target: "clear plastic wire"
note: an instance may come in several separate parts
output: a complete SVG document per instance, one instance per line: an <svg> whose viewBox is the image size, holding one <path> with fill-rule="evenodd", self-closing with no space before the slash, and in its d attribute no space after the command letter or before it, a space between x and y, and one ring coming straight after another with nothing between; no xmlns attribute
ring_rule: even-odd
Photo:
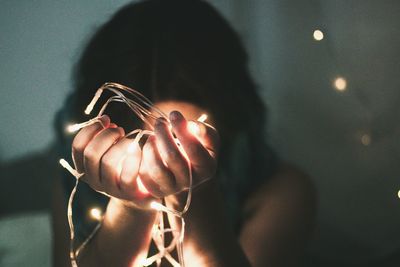
<svg viewBox="0 0 400 267"><path fill-rule="evenodd" d="M155 262L160 267L162 259L167 260L173 267L184 267L183 245L185 230L185 224L184 215L188 210L190 206L192 195L192 173L190 161L185 154L189 169L189 186L185 205L182 211L175 210L155 201L151 202L149 208L156 210L158 213L157 218L152 231L152 239L156 246L158 251L157 253L141 261L142 266L149 266ZM136 90L117 83L105 83L98 89L93 98L85 110L85 113L89 115L106 90L114 94L105 101L96 117L81 123L72 125L67 128L71 132L75 132L85 127L97 122L101 123L100 116L102 116L110 103L115 102L122 103L128 106L136 116L149 126L150 130L137 129L125 135L125 138L136 135L132 142L138 144L144 135L152 135L153 126L151 121L160 117L164 118L169 122L168 117L160 110L154 106L152 102ZM70 194L68 205L68 222L70 230L70 256L72 267L78 267L78 257L80 253L95 235L101 227L102 223L101 220L86 240L75 250L75 231L73 221L73 212L72 208L75 195L80 179L85 173L80 173L63 159L59 163L70 172L76 179L76 183ZM180 230L169 228L165 229L164 213L177 218L181 225ZM173 239L167 247L165 243L165 233L173 233ZM170 253L176 249L178 256L178 261L175 260ZM203 114L198 120L202 122L208 117Z"/></svg>

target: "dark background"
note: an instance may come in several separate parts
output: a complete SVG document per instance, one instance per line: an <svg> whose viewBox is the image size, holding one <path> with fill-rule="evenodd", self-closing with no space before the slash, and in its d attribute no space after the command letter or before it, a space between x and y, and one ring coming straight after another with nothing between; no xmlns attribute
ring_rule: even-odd
<svg viewBox="0 0 400 267"><path fill-rule="evenodd" d="M251 59L250 68L262 95L270 110L269 132L266 136L282 157L300 166L311 175L318 191L319 203L317 229L307 253L306 266L400 266L400 199L396 196L400 185L400 90L399 85L400 55L400 1L364 0L289 1L277 0L220 0L212 2L234 26L244 40ZM52 121L54 114L62 105L64 98L71 88L70 74L81 48L92 32L121 6L128 1L61 1L40 0L34 1L0 1L0 159L2 163L0 181L0 266L49 266L51 242L48 195L51 177L45 176L46 162L38 162L36 173L28 175L11 171L12 163L47 149L53 141ZM336 90L333 84L336 77L346 78L347 86L344 91ZM317 42L313 37L313 31L320 28L325 38Z"/></svg>

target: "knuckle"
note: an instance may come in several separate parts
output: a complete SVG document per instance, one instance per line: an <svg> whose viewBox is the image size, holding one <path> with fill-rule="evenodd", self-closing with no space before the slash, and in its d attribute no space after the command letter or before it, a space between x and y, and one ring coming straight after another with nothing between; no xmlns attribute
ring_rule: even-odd
<svg viewBox="0 0 400 267"><path fill-rule="evenodd" d="M107 153L104 155L103 156L101 160L101 164L103 169L111 170L115 168L116 167L112 157Z"/></svg>
<svg viewBox="0 0 400 267"><path fill-rule="evenodd" d="M84 149L83 154L85 161L89 162L93 162L96 161L97 157L96 149L92 146L88 146Z"/></svg>
<svg viewBox="0 0 400 267"><path fill-rule="evenodd" d="M73 141L72 146L72 153L75 154L83 154L85 147L84 143L79 141L76 137Z"/></svg>

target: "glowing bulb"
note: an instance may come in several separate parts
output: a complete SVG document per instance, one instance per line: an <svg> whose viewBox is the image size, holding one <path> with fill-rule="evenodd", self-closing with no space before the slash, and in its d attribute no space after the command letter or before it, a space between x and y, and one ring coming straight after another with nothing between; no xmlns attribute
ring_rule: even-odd
<svg viewBox="0 0 400 267"><path fill-rule="evenodd" d="M141 265L139 266L143 266L146 267L151 265L155 260L152 258L148 258L140 260L139 264Z"/></svg>
<svg viewBox="0 0 400 267"><path fill-rule="evenodd" d="M316 41L320 41L324 38L324 34L321 30L317 29L319 30L315 30L313 33L313 37Z"/></svg>
<svg viewBox="0 0 400 267"><path fill-rule="evenodd" d="M153 201L150 203L150 207L155 210L159 211L163 210L163 206L157 202Z"/></svg>
<svg viewBox="0 0 400 267"><path fill-rule="evenodd" d="M136 180L137 185L140 192L144 194L149 194L149 192L144 185L140 177L138 176Z"/></svg>
<svg viewBox="0 0 400 267"><path fill-rule="evenodd" d="M89 115L93 109L95 104L96 104L99 98L100 98L103 91L104 90L100 89L95 93L95 95L89 104L86 108L84 112L85 112L86 115Z"/></svg>
<svg viewBox="0 0 400 267"><path fill-rule="evenodd" d="M366 146L370 145L371 141L371 136L368 134L363 134L361 138L361 143L365 146Z"/></svg>
<svg viewBox="0 0 400 267"><path fill-rule="evenodd" d="M188 123L188 130L194 135L200 135L200 129L199 125L196 124L196 122L190 121ZM208 116L207 114L203 114L196 120L199 122L205 122L203 121L207 120Z"/></svg>
<svg viewBox="0 0 400 267"><path fill-rule="evenodd" d="M73 133L79 130L80 129L79 124L72 124L68 125L66 129L67 129L67 132L72 133Z"/></svg>
<svg viewBox="0 0 400 267"><path fill-rule="evenodd" d="M147 263L147 259L145 258L141 259L139 262L139 266L148 266Z"/></svg>
<svg viewBox="0 0 400 267"><path fill-rule="evenodd" d="M69 171L74 177L78 179L79 178L84 174L79 173L64 159L60 159L59 162L61 166Z"/></svg>
<svg viewBox="0 0 400 267"><path fill-rule="evenodd" d="M206 114L202 114L197 120L197 121L202 122L204 122L206 119L207 121L208 115Z"/></svg>
<svg viewBox="0 0 400 267"><path fill-rule="evenodd" d="M341 91L345 91L347 87L347 82L345 78L341 77L337 77L334 81L334 86L336 90Z"/></svg>
<svg viewBox="0 0 400 267"><path fill-rule="evenodd" d="M88 105L84 112L86 115L89 115L93 109L95 107L92 105Z"/></svg>
<svg viewBox="0 0 400 267"><path fill-rule="evenodd" d="M194 135L199 135L200 133L200 128L195 122L191 121L189 121L188 124L188 130Z"/></svg>
<svg viewBox="0 0 400 267"><path fill-rule="evenodd" d="M76 124L72 123L70 123L66 125L65 128L65 132L69 134L70 133L76 132L75 131L75 127L74 125Z"/></svg>
<svg viewBox="0 0 400 267"><path fill-rule="evenodd" d="M398 192L398 198L400 198L400 189Z"/></svg>
<svg viewBox="0 0 400 267"><path fill-rule="evenodd" d="M98 221L100 221L102 218L102 212L100 208L94 207L89 210L89 214L92 219Z"/></svg>
<svg viewBox="0 0 400 267"><path fill-rule="evenodd" d="M68 162L64 159L60 159L59 161L60 165L66 169L69 169L67 168L71 167Z"/></svg>

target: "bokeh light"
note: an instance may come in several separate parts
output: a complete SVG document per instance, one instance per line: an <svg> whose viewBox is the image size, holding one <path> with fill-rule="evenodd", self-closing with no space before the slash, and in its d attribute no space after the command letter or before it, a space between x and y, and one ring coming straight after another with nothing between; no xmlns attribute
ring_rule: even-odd
<svg viewBox="0 0 400 267"><path fill-rule="evenodd" d="M347 87L347 82L345 78L341 77L337 77L334 81L334 85L333 83L335 89L339 91L345 91Z"/></svg>
<svg viewBox="0 0 400 267"><path fill-rule="evenodd" d="M315 30L313 33L313 37L316 41L320 41L323 40L324 36L324 33L320 30Z"/></svg>
<svg viewBox="0 0 400 267"><path fill-rule="evenodd" d="M366 146L370 145L372 140L371 141L371 136L368 134L363 134L361 137L361 143L365 146Z"/></svg>
<svg viewBox="0 0 400 267"><path fill-rule="evenodd" d="M99 221L102 219L102 213L101 209L97 207L94 207L90 209L89 212L90 217L94 220Z"/></svg>

